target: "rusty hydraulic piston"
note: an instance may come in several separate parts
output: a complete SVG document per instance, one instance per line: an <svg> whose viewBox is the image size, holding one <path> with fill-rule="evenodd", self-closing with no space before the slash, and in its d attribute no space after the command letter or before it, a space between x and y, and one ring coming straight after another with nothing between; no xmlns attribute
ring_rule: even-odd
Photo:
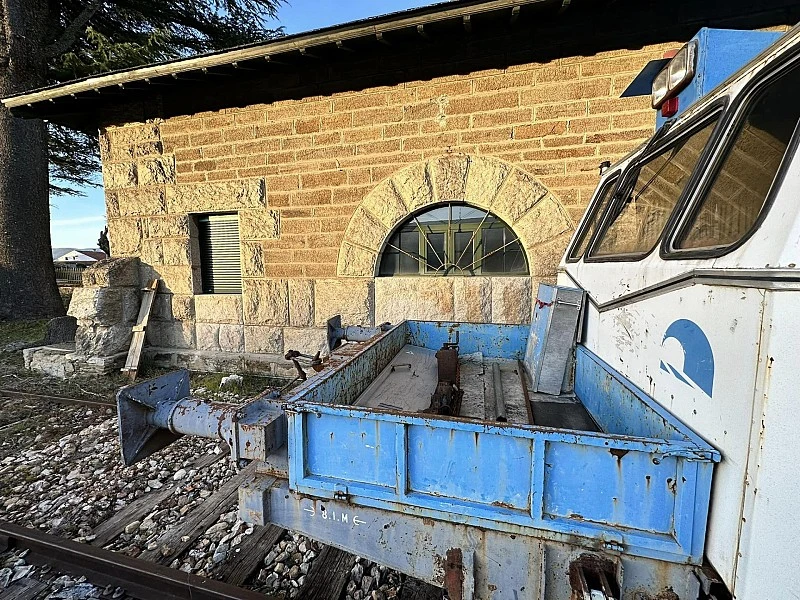
<svg viewBox="0 0 800 600"><path fill-rule="evenodd" d="M117 394L121 447L124 464L130 465L148 456L184 435L223 440L229 445L234 460L262 460L286 441L286 421L277 399L280 392L275 390L242 406L191 397L188 370L180 370L137 384L124 387Z"/></svg>
<svg viewBox="0 0 800 600"><path fill-rule="evenodd" d="M457 416L460 412L463 390L460 389L460 374L457 343L446 343L436 352L438 375L438 381L436 389L431 398L431 405L422 412L451 416Z"/></svg>

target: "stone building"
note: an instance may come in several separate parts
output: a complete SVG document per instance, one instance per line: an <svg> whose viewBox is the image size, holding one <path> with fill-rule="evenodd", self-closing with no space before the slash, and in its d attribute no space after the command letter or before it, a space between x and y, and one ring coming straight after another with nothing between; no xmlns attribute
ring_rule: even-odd
<svg viewBox="0 0 800 600"><path fill-rule="evenodd" d="M646 64L681 46L703 26L741 28L784 28L800 18L800 7L789 1L706 3L678 0L672 3L477 0L451 2L208 55L81 80L3 100L20 117L42 117L99 133L112 255L138 257L141 284L157 276L163 281L147 336L152 354L201 367L226 356L245 365L272 364L288 348L313 351L324 342L326 319L340 313L345 323L369 325L408 318L526 323L531 315L531 294L539 281L553 281L561 255L592 194L601 161L618 159L653 134L655 116L647 96L619 97Z"/></svg>

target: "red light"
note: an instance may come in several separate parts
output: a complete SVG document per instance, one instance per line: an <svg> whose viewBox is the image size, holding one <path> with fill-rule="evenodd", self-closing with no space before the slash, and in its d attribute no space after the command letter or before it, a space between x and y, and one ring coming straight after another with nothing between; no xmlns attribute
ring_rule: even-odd
<svg viewBox="0 0 800 600"><path fill-rule="evenodd" d="M678 112L679 106L679 100L677 96L665 100L661 106L661 115L666 118L672 117Z"/></svg>

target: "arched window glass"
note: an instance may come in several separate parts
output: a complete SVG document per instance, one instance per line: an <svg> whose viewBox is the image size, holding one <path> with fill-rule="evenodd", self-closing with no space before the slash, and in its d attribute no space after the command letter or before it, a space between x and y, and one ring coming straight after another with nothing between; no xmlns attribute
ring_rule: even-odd
<svg viewBox="0 0 800 600"><path fill-rule="evenodd" d="M492 275L524 275L528 273L527 260L517 237L503 221L486 211L463 204L449 203L414 215L395 231L385 245L381 258L379 276L408 275L455 276Z"/></svg>

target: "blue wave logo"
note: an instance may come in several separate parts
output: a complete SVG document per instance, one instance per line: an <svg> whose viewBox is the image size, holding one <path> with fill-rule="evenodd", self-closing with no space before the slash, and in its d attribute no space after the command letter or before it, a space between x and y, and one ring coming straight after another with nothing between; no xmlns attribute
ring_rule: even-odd
<svg viewBox="0 0 800 600"><path fill-rule="evenodd" d="M711 346L706 336L697 324L690 320L680 319L674 322L667 328L662 341L662 347L665 357L660 362L660 368L687 385L701 390L710 397L712 396L714 375L714 358Z"/></svg>

